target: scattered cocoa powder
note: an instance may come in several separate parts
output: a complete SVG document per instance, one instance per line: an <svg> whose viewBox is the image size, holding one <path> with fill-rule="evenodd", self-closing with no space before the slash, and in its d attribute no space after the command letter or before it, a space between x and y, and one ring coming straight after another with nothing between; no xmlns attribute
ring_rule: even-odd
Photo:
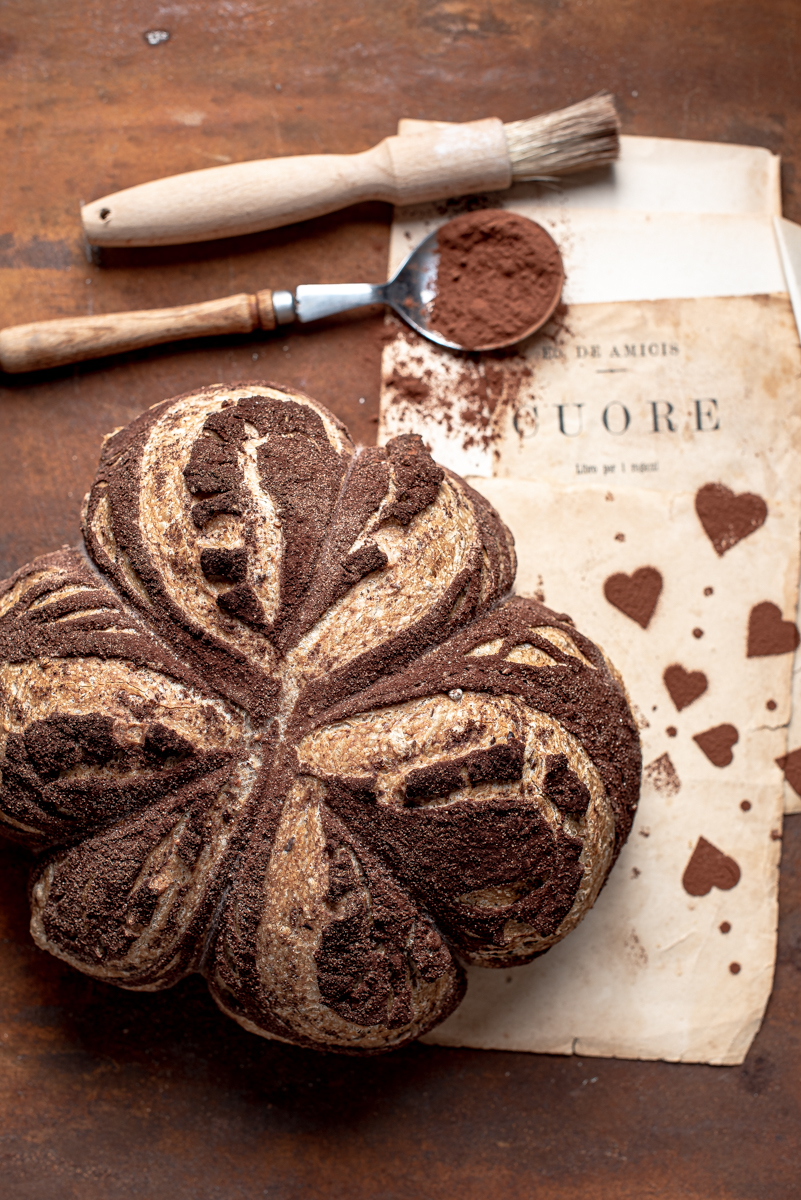
<svg viewBox="0 0 801 1200"><path fill-rule="evenodd" d="M644 767L643 776L653 787L658 792L673 795L677 794L681 788L681 783L669 754L665 753Z"/></svg>
<svg viewBox="0 0 801 1200"><path fill-rule="evenodd" d="M412 375L406 375L395 370L384 380L385 386L392 388L395 392L403 396L406 401L415 404L419 404L427 400L430 395L430 388L424 379L417 378Z"/></svg>
<svg viewBox="0 0 801 1200"><path fill-rule="evenodd" d="M551 315L558 304L564 279L562 260L555 242L542 227L522 216L502 210L486 210L463 214L440 229L438 239L440 258L431 327L465 349L490 349L518 340L541 326Z"/></svg>
<svg viewBox="0 0 801 1200"><path fill-rule="evenodd" d="M423 419L436 422L450 434L458 434L463 450L474 448L489 449L497 435L498 418L502 410L516 416L521 395L534 375L531 366L521 354L511 349L497 350L484 354L468 353L461 358L456 375L446 369L453 361L452 352L426 346L425 357L417 349L423 344L420 337L391 316L387 319L395 341L401 349L393 358L390 369L385 363L382 389L391 396L390 404L413 410ZM431 354L447 361L441 376L437 373L438 361L431 362Z"/></svg>
<svg viewBox="0 0 801 1200"><path fill-rule="evenodd" d="M461 423L466 429L462 444L465 451L476 445L487 450L493 441L496 411L500 405L507 405L514 410L518 394L526 381L532 379L532 370L521 356L513 353L500 351L497 358L485 358L472 365L472 370L463 370L454 391L454 398L461 406L459 416Z"/></svg>

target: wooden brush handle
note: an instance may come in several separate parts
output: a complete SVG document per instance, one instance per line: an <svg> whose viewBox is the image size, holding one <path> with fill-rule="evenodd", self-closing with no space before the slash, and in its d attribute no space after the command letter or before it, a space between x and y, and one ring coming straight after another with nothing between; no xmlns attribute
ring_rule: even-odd
<svg viewBox="0 0 801 1200"><path fill-rule="evenodd" d="M364 200L380 200L403 205L474 192L505 189L511 185L511 163L501 120L491 118L463 124L443 125L409 136L392 136L361 154L300 156L239 163L186 173L132 187L92 202L82 208L83 227L90 243L111 246L141 246L194 242L264 230L315 217Z"/></svg>
<svg viewBox="0 0 801 1200"><path fill-rule="evenodd" d="M5 373L16 373L47 368L176 340L213 335L250 332L257 328L272 329L276 324L271 290L264 290L252 295L244 293L206 302L168 308L49 320L10 327L0 331L0 366Z"/></svg>

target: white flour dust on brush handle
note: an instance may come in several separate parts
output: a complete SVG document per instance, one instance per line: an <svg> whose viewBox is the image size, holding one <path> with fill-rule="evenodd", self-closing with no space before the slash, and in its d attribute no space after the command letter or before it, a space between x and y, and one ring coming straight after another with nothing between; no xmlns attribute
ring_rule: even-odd
<svg viewBox="0 0 801 1200"><path fill-rule="evenodd" d="M424 132L388 137L371 149L358 154L297 156L244 162L185 173L135 186L88 203L82 210L83 227L89 243L100 246L144 246L197 242L269 229L319 216L361 201L376 200L405 205L471 193L506 189L514 182L557 177L612 162L619 153L619 122L611 94L601 93L568 108L507 124L494 117L461 124L441 124Z"/></svg>

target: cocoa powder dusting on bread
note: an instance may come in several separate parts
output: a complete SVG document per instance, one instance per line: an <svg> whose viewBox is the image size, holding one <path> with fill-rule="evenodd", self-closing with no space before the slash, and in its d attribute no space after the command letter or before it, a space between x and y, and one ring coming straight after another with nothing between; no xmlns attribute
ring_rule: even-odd
<svg viewBox="0 0 801 1200"><path fill-rule="evenodd" d="M631 826L640 784L639 741L625 695L602 653L564 615L509 594L516 567L511 536L490 505L462 480L433 463L420 438L406 434L382 448L357 449L335 417L309 398L270 384L216 386L158 405L107 441L84 517L88 558L77 548L39 558L0 587L0 700L4 709L0 819L4 833L42 852L30 889L36 943L85 972L129 988L158 989L200 970L220 1007L253 1032L320 1049L370 1054L404 1044L445 1018L465 994L464 962L500 967L532 960L570 931L592 905Z"/></svg>

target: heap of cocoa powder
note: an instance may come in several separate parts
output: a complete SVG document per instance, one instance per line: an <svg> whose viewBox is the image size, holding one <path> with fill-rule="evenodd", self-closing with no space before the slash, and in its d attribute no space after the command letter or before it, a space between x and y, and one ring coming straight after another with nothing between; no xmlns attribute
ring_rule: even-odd
<svg viewBox="0 0 801 1200"><path fill-rule="evenodd" d="M564 279L562 260L555 242L542 227L526 218L504 210L494 209L466 213L447 223L437 234L440 257L431 327L452 342L470 350L489 349L518 340L545 322L558 304Z"/></svg>

